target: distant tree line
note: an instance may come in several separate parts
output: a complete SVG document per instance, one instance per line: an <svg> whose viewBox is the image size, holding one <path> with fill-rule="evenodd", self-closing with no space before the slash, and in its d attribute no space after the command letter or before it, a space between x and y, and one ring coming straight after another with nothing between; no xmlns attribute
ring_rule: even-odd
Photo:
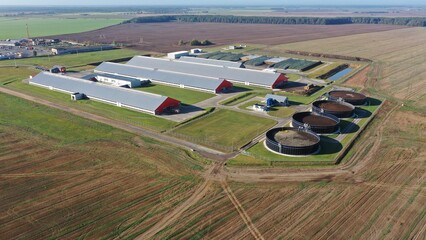
<svg viewBox="0 0 426 240"><path fill-rule="evenodd" d="M200 40L202 41L195 39L194 39L189 42L185 42L184 40L179 40L178 45L181 46L189 44L191 46L208 46L213 44L213 42L210 42L212 41L205 39L207 40Z"/></svg>
<svg viewBox="0 0 426 240"><path fill-rule="evenodd" d="M419 26L423 27L426 26L426 18L407 17L401 18L373 17L340 17L332 18L310 17L274 17L252 16L214 15L172 15L168 16L157 16L133 18L122 23L142 23L165 22L202 22L225 23L263 24L301 24L324 25L356 24L379 24L394 25L415 26Z"/></svg>

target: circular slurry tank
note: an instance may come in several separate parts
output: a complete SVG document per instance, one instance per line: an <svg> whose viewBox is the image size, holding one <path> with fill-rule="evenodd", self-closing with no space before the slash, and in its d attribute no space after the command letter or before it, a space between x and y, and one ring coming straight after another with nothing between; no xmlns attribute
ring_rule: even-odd
<svg viewBox="0 0 426 240"><path fill-rule="evenodd" d="M313 102L312 107L312 111L316 113L323 114L321 113L329 114L333 115L339 118L344 118L351 117L354 113L355 108L352 104L341 101L321 100Z"/></svg>
<svg viewBox="0 0 426 240"><path fill-rule="evenodd" d="M320 146L320 137L313 132L312 131L300 130L296 128L286 127L279 128L274 128L270 130L266 133L266 139L265 143L267 148L272 151L282 154L291 155L309 155L314 153L318 151Z"/></svg>
<svg viewBox="0 0 426 240"><path fill-rule="evenodd" d="M304 128L307 124L310 130L316 133L321 133L319 134L328 133L332 133L336 132L339 128L340 119L330 114L321 114L310 112L297 112L292 117L292 126L296 128Z"/></svg>
<svg viewBox="0 0 426 240"><path fill-rule="evenodd" d="M363 94L351 91L340 90L336 90L328 92L329 100L336 100L334 101L341 99L346 102L355 105L364 105L366 102L367 97Z"/></svg>

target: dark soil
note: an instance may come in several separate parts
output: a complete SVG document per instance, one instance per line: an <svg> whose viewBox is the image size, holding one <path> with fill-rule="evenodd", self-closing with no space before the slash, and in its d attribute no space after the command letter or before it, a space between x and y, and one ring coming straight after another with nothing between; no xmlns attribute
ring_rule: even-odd
<svg viewBox="0 0 426 240"><path fill-rule="evenodd" d="M323 102L318 105L319 107L325 110L332 111L351 111L352 109L351 107L341 104L338 102Z"/></svg>
<svg viewBox="0 0 426 240"><path fill-rule="evenodd" d="M276 133L274 137L276 141L283 145L288 146L293 146L298 147L309 146L314 144L318 142L317 138L311 134L306 132L294 130L286 130L284 131L280 131Z"/></svg>
<svg viewBox="0 0 426 240"><path fill-rule="evenodd" d="M348 91L331 91L329 94L334 97L339 98L341 98L345 100L361 100L366 98L366 96L362 94L354 92Z"/></svg>

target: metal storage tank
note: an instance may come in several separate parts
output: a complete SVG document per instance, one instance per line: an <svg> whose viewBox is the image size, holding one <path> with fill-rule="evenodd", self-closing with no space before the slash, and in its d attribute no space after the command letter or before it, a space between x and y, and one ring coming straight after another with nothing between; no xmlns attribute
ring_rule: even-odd
<svg viewBox="0 0 426 240"><path fill-rule="evenodd" d="M270 130L266 133L266 139L265 143L267 148L272 151L282 154L291 155L309 155L314 153L318 151L320 146L320 137L313 132L308 130L302 130L297 128L285 127L279 128L274 128Z"/></svg>
<svg viewBox="0 0 426 240"><path fill-rule="evenodd" d="M333 115L339 118L345 118L350 117L354 114L355 108L352 104L341 101L321 100L312 103L312 111L320 114L324 113Z"/></svg>
<svg viewBox="0 0 426 240"><path fill-rule="evenodd" d="M340 99L348 103L355 105L362 105L366 103L366 101L367 97L363 94L351 91L341 90L333 90L328 93L328 99L336 101Z"/></svg>
<svg viewBox="0 0 426 240"><path fill-rule="evenodd" d="M292 117L292 126L296 128L304 128L308 126L311 131L321 134L326 133L331 133L336 132L339 128L340 119L333 115L324 113L320 114L312 112L297 112Z"/></svg>

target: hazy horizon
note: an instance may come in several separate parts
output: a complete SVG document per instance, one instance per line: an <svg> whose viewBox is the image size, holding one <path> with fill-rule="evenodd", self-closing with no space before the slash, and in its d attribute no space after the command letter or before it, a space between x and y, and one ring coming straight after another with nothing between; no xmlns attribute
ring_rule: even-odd
<svg viewBox="0 0 426 240"><path fill-rule="evenodd" d="M313 0L300 0L296 3L293 1L288 1L270 0L267 5L258 0L236 0L232 1L222 0L218 0L213 3L210 1L198 1L194 0L182 1L165 0L149 1L125 0L118 2L114 0L104 0L102 4L99 4L99 1L91 0L86 0L64 1L59 2L55 0L40 0L36 2L27 0L2 0L0 6L163 6L167 5L172 6L425 6L426 4L423 0L409 0L405 1L397 0L389 0L384 3L380 0L349 0L344 2L336 0L324 0L320 2Z"/></svg>

